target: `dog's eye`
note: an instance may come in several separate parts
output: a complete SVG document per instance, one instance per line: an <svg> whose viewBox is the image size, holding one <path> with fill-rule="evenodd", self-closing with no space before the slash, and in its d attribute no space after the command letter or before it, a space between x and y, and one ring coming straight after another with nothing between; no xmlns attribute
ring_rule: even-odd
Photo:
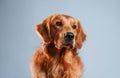
<svg viewBox="0 0 120 78"><path fill-rule="evenodd" d="M73 25L72 28L75 29L76 29L76 25Z"/></svg>
<svg viewBox="0 0 120 78"><path fill-rule="evenodd" d="M56 22L57 27L58 26L62 26L63 25L62 22Z"/></svg>

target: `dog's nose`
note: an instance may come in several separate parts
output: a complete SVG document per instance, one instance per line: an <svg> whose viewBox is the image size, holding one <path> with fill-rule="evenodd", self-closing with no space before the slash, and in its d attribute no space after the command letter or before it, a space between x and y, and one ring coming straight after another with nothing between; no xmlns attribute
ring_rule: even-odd
<svg viewBox="0 0 120 78"><path fill-rule="evenodd" d="M65 40L69 40L70 41L74 39L74 34L71 32L67 32L67 34L66 32L64 36Z"/></svg>

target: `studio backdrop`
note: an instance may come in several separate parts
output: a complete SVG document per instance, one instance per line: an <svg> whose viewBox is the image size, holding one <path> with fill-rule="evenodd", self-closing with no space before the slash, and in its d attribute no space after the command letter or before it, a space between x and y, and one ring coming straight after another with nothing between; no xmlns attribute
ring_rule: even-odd
<svg viewBox="0 0 120 78"><path fill-rule="evenodd" d="M118 0L0 0L0 78L32 78L30 68L30 61L33 54L41 45L42 43L41 39L38 37L35 31L35 28L37 24L41 23L44 19L53 14L66 14L72 16L76 18L80 21L83 28L87 36L85 43L83 43L83 45L82 49L78 50L79 55L81 58L84 65L84 70L82 78L120 78L120 1Z"/></svg>

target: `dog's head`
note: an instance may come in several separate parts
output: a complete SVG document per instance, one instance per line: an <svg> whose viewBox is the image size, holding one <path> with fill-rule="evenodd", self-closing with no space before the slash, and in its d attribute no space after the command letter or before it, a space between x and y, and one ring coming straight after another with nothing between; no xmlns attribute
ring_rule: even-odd
<svg viewBox="0 0 120 78"><path fill-rule="evenodd" d="M36 30L37 34L41 37L44 43L48 43L48 44L52 42L53 43L54 43L56 48L60 49L64 47L75 48L81 48L83 42L85 41L86 37L85 33L84 33L80 23L78 20L70 16L61 14L55 14L51 16L46 19L40 24L39 23L36 27Z"/></svg>

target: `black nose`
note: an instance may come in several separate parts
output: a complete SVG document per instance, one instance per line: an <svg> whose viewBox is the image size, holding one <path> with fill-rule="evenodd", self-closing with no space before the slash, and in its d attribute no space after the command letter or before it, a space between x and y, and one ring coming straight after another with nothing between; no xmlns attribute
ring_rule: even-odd
<svg viewBox="0 0 120 78"><path fill-rule="evenodd" d="M74 39L74 34L72 32L69 32L65 33L65 37L64 35L65 40L69 40L70 41Z"/></svg>

